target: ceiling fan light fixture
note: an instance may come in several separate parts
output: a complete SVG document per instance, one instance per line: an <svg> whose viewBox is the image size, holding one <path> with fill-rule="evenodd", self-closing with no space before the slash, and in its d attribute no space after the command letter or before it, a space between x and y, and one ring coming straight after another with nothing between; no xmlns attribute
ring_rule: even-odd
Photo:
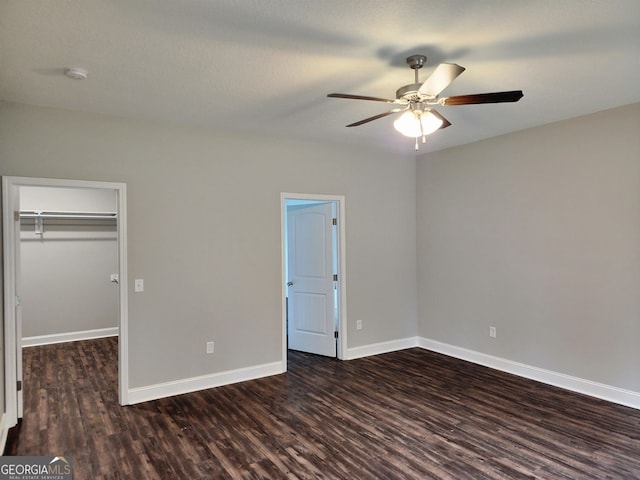
<svg viewBox="0 0 640 480"><path fill-rule="evenodd" d="M414 110L416 111L408 111L402 114L398 119L394 121L394 128L403 135L408 137L415 138L431 134L440 128L443 124L443 120L432 113L430 110L422 111Z"/></svg>
<svg viewBox="0 0 640 480"><path fill-rule="evenodd" d="M396 91L396 98L392 99L340 93L330 93L328 97L382 102L399 106L380 114L374 115L345 126L350 127L359 126L392 114L403 112L394 123L394 128L403 135L415 139L415 150L419 150L419 139L426 144L426 136L440 129L448 127L452 124L436 110L428 107L435 106L489 104L519 101L523 96L523 92L519 90L440 97L441 93L466 69L454 63L440 63L426 80L420 83L418 73L427 60L425 55L412 55L407 58L407 63L414 72L414 83L403 86Z"/></svg>

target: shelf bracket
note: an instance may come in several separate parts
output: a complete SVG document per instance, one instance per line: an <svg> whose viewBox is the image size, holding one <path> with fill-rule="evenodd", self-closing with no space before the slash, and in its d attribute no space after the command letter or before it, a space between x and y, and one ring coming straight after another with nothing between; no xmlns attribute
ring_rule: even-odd
<svg viewBox="0 0 640 480"><path fill-rule="evenodd" d="M34 216L35 224L35 234L43 236L44 232L44 226L43 222L42 211L35 211L35 218Z"/></svg>

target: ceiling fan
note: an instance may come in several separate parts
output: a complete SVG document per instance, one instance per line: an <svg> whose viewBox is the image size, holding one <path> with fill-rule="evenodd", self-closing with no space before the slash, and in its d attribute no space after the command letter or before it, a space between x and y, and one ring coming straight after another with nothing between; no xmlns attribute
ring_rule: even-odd
<svg viewBox="0 0 640 480"><path fill-rule="evenodd" d="M433 105L446 106L491 103L516 102L524 96L521 90L442 97L438 95L466 69L454 63L441 63L423 84L418 82L418 70L422 68L426 61L426 55L413 55L406 58L407 64L415 71L415 82L404 86L398 89L394 100L376 97L336 93L327 94L328 97L375 101L398 105L391 110L347 125L347 127L354 127L397 113L404 112L394 123L394 127L401 133L406 136L415 138L415 149L419 150L418 138L422 137L422 144L426 141L425 136L452 124L432 107Z"/></svg>

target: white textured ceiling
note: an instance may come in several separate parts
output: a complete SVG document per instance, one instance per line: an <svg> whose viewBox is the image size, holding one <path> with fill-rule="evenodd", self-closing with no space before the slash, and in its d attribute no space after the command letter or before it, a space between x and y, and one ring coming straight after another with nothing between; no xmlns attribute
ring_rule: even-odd
<svg viewBox="0 0 640 480"><path fill-rule="evenodd" d="M430 136L421 154L538 125L640 101L640 2L636 0L428 0L0 0L0 99L22 103L244 132L248 141L261 135L288 136L327 142L365 144L394 152L413 154L413 142L392 129L393 115L358 127L344 128L347 124L388 110L385 103L326 98L327 93L336 92L394 98L396 88L413 82L413 71L406 66L405 56L424 53L429 59L419 75L422 82L439 62L455 62L468 69L443 92L443 96L522 89L525 97L518 103L441 107L437 108L453 125ZM87 81L72 81L62 74L67 66L79 66L90 70Z"/></svg>

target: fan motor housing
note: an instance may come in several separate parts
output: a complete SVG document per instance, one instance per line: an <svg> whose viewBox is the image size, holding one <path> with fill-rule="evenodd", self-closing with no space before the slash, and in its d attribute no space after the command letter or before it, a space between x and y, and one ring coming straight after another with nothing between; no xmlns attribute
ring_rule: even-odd
<svg viewBox="0 0 640 480"><path fill-rule="evenodd" d="M400 88L396 92L396 99L402 99L406 100L419 99L420 97L418 91L422 84L420 83L416 83L412 84L406 85Z"/></svg>

